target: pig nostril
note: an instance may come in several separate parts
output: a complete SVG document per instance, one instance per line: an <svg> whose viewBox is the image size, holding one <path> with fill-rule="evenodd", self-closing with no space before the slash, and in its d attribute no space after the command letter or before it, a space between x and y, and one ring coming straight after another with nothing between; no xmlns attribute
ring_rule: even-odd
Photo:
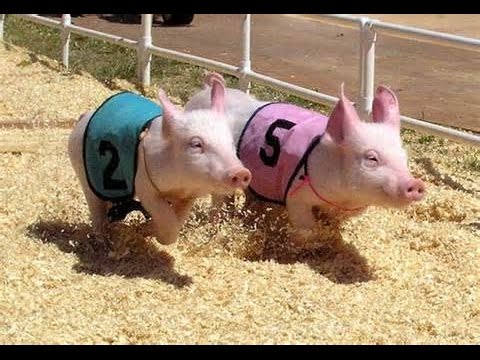
<svg viewBox="0 0 480 360"><path fill-rule="evenodd" d="M410 187L407 189L407 193L410 193L414 191L414 187Z"/></svg>
<svg viewBox="0 0 480 360"><path fill-rule="evenodd" d="M251 176L250 172L246 169L242 169L230 174L228 179L227 181L229 182L230 186L239 187L245 188L250 182L251 180Z"/></svg>

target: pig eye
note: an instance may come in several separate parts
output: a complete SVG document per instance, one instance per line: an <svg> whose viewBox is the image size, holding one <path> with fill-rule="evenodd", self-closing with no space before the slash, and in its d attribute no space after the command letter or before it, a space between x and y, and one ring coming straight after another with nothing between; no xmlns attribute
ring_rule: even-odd
<svg viewBox="0 0 480 360"><path fill-rule="evenodd" d="M364 162L365 166L372 168L377 167L379 164L379 160L378 155L375 151L371 150L368 150L364 155Z"/></svg>
<svg viewBox="0 0 480 360"><path fill-rule="evenodd" d="M189 148L193 151L197 153L203 153L204 150L204 146L202 140L198 137L193 137L189 142Z"/></svg>

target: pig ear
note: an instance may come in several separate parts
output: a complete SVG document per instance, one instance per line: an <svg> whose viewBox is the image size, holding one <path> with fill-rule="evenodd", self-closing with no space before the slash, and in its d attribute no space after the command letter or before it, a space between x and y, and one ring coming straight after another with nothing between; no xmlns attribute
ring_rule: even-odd
<svg viewBox="0 0 480 360"><path fill-rule="evenodd" d="M341 93L340 98L338 102L330 115L326 131L336 142L341 143L349 133L355 131L356 124L361 121L357 113L350 100L345 96L344 91L344 82L341 85Z"/></svg>
<svg viewBox="0 0 480 360"><path fill-rule="evenodd" d="M399 104L398 100L396 96L392 90L382 85L377 88L373 102L372 109L372 117L374 122L380 123L384 123L392 125L399 128L400 126L400 117Z"/></svg>
<svg viewBox="0 0 480 360"><path fill-rule="evenodd" d="M168 98L164 90L159 88L158 93L158 99L162 106L163 111L162 124L162 128L165 135L169 135L172 133L174 124L175 122L175 118L178 118L180 114L179 110L176 107Z"/></svg>
<svg viewBox="0 0 480 360"><path fill-rule="evenodd" d="M217 76L213 76L210 78L211 86L211 109L216 111L220 113L224 113L225 91L225 86L223 78L219 79Z"/></svg>

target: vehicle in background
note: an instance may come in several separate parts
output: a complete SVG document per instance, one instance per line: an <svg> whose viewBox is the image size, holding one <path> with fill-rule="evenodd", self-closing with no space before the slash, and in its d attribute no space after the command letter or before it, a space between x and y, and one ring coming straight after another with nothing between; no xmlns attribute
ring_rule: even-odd
<svg viewBox="0 0 480 360"><path fill-rule="evenodd" d="M188 25L192 23L195 14L153 14L153 23L161 23L167 26L175 26ZM110 21L118 21L124 23L140 23L141 19L141 14L100 14L100 17ZM44 16L61 17L63 14L38 14ZM72 17L78 17L84 14L71 14Z"/></svg>
<svg viewBox="0 0 480 360"><path fill-rule="evenodd" d="M193 20L195 14L153 14L153 23L162 23L168 26L189 25ZM122 22L140 22L140 14L118 14L118 16Z"/></svg>

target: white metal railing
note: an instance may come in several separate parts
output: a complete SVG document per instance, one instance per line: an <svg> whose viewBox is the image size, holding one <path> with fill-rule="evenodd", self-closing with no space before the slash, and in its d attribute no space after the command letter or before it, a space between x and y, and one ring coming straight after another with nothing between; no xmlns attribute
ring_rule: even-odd
<svg viewBox="0 0 480 360"><path fill-rule="evenodd" d="M0 40L3 40L4 32L4 24L5 14L0 14Z"/></svg>
<svg viewBox="0 0 480 360"><path fill-rule="evenodd" d="M250 49L251 29L251 14L245 14L242 26L242 57L240 65L236 66L213 60L181 52L154 46L152 42L151 30L152 26L152 14L142 14L142 35L137 41L85 28L71 24L70 14L63 14L61 22L33 14L17 14L22 18L48 26L60 29L62 34L62 63L68 70L69 64L69 52L70 34L73 33L102 40L132 48L137 50L138 62L138 78L143 86L150 86L150 73L151 55L156 55L204 67L238 77L240 81L239 85L241 89L248 92L251 80L298 96L311 101L332 104L337 102L338 98L295 85L258 73L251 69L251 53ZM375 46L377 32L385 32L394 36L406 37L421 41L427 41L449 46L468 49L474 51L480 51L480 39L471 38L396 24L388 23L365 17L360 18L349 15L340 15L325 14L319 15L324 21L336 24L351 26L359 26L359 79L359 89L357 111L366 118L370 114L374 92ZM448 138L452 140L480 147L480 136L405 116L400 116L404 127ZM0 14L0 41L3 37L4 14Z"/></svg>

